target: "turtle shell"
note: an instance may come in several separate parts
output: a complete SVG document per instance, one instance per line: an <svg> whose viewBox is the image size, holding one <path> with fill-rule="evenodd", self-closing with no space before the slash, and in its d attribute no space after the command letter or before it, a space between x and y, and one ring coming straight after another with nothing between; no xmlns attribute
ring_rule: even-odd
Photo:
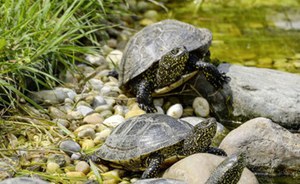
<svg viewBox="0 0 300 184"><path fill-rule="evenodd" d="M202 28L197 28L192 25L182 22L175 20L171 20L167 19L150 25L144 28L135 34L129 41L126 46L119 68L119 85L121 86L127 84L130 80L139 75L149 68L152 64L160 60L162 56L174 48L181 46L185 46L189 52L194 50L199 49L205 53L208 49L211 43L212 38L212 34L208 29Z"/></svg>
<svg viewBox="0 0 300 184"><path fill-rule="evenodd" d="M97 157L99 157L104 160L114 162L124 162L132 159L137 161L142 156L144 156L161 149L166 148L175 144L179 142L185 138L193 128L189 123L175 119L169 116L161 114L146 114L131 118L127 120L115 128L105 142L99 149L96 153Z"/></svg>

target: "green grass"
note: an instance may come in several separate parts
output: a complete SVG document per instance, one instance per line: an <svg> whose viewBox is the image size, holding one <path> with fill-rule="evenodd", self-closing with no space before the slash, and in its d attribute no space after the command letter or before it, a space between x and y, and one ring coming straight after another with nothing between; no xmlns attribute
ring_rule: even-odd
<svg viewBox="0 0 300 184"><path fill-rule="evenodd" d="M121 9L119 0L112 0L108 1L98 0L87 1L83 0L76 0L72 1L68 0L63 1L57 0L0 0L0 106L5 107L18 107L20 98L22 98L36 106L38 106L25 95L31 90L38 90L42 88L50 89L61 81L55 77L61 72L66 69L75 70L75 62L83 62L82 55L95 53L100 48L98 35L105 35L105 29L113 24L100 24L100 20L106 20L110 15L118 13Z"/></svg>

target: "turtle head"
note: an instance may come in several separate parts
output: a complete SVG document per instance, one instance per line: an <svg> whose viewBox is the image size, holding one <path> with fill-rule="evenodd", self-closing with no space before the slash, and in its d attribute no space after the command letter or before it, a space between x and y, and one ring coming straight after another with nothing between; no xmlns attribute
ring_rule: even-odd
<svg viewBox="0 0 300 184"><path fill-rule="evenodd" d="M171 50L162 57L162 60L164 60L164 62L170 62L170 64L179 63L184 63L188 60L189 54L189 53L185 46L180 46L182 47L176 47Z"/></svg>
<svg viewBox="0 0 300 184"><path fill-rule="evenodd" d="M212 141L212 140L216 133L217 127L217 122L215 118L208 118L208 119L196 125L187 137L184 142L184 146L183 151L184 149L185 154L189 155L194 153L203 152L207 151Z"/></svg>

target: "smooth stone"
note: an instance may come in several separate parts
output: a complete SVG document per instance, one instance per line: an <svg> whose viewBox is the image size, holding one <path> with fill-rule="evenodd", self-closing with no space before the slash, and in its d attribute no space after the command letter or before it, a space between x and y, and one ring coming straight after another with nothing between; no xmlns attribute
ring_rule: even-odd
<svg viewBox="0 0 300 184"><path fill-rule="evenodd" d="M77 134L82 131L86 129L89 129L90 128L95 130L98 126L99 125L91 124L86 124L82 125L76 128L73 132L75 134Z"/></svg>
<svg viewBox="0 0 300 184"><path fill-rule="evenodd" d="M108 118L103 121L103 124L108 126L109 127L115 127L119 125L120 124L125 121L125 118L123 116L116 114L118 115L112 115L112 116Z"/></svg>
<svg viewBox="0 0 300 184"><path fill-rule="evenodd" d="M94 139L94 143L97 144L103 143L106 139L111 133L112 130L109 128L107 128L105 129L98 133L97 132Z"/></svg>
<svg viewBox="0 0 300 184"><path fill-rule="evenodd" d="M84 129L79 132L78 133L78 137L81 138L92 138L92 140L95 136L95 130L92 128L87 128L85 129Z"/></svg>
<svg viewBox="0 0 300 184"><path fill-rule="evenodd" d="M208 116L210 111L209 106L209 104L205 98L200 97L196 97L193 102L193 108L196 115L202 117L206 117Z"/></svg>
<svg viewBox="0 0 300 184"><path fill-rule="evenodd" d="M163 175L163 178L168 178L182 180L190 184L204 184L210 176L211 174L214 170L225 158L225 157L218 156L210 154L204 153L197 153L199 154L194 154L183 159L179 161L174 164L168 169L167 169ZM238 184L258 184L258 182L255 176L251 171L246 168L245 168L239 181Z"/></svg>
<svg viewBox="0 0 300 184"><path fill-rule="evenodd" d="M89 62L94 66L100 66L104 64L106 64L106 62L105 58L101 55L95 55L87 54L85 58L88 62Z"/></svg>
<svg viewBox="0 0 300 184"><path fill-rule="evenodd" d="M76 164L75 169L76 171L81 172L85 174L88 174L90 170L90 167L88 163L84 161L80 161Z"/></svg>
<svg viewBox="0 0 300 184"><path fill-rule="evenodd" d="M269 174L284 174L288 175L295 174L299 174L300 170L300 137L298 134L294 134L277 124L273 123L270 119L264 118L256 118L246 122L237 128L233 130L225 137L219 147L223 149L229 154L235 153L240 150L246 153L248 167L256 172L261 172Z"/></svg>
<svg viewBox="0 0 300 184"><path fill-rule="evenodd" d="M93 78L89 80L86 84L90 89L96 91L100 91L103 87L104 85L102 81L98 79Z"/></svg>
<svg viewBox="0 0 300 184"><path fill-rule="evenodd" d="M160 114L164 114L164 111L161 106L155 106L156 110L158 111L154 113Z"/></svg>
<svg viewBox="0 0 300 184"><path fill-rule="evenodd" d="M38 103L44 103L53 105L56 104L63 103L66 98L75 99L73 98L77 95L76 94L72 89L66 88L58 87L51 90L43 90L36 92L31 92L29 96L32 100Z"/></svg>
<svg viewBox="0 0 300 184"><path fill-rule="evenodd" d="M268 117L274 122L284 127L291 129L300 129L300 75L264 68L246 67L237 65L223 64L219 64L218 69L226 73L227 76L231 78L230 82L228 84L224 84L222 90L216 90L205 80L203 75L199 75L197 80L190 81L196 84L194 87L201 95L209 101L211 109L219 120L226 122L234 120L243 122L256 117Z"/></svg>
<svg viewBox="0 0 300 184"><path fill-rule="evenodd" d="M53 119L52 122L57 123L55 124L63 126L67 128L70 126L70 122L68 120L64 119L56 118L58 119Z"/></svg>
<svg viewBox="0 0 300 184"><path fill-rule="evenodd" d="M67 113L68 120L79 120L84 118L83 114L81 112L77 111L71 111Z"/></svg>
<svg viewBox="0 0 300 184"><path fill-rule="evenodd" d="M55 173L59 172L60 168L59 164L58 164L54 162L48 162L46 168L46 172L49 173Z"/></svg>
<svg viewBox="0 0 300 184"><path fill-rule="evenodd" d="M125 112L124 114L125 110L124 112L124 107L121 105L116 105L113 107L114 113L114 114L118 114L119 115L124 116Z"/></svg>
<svg viewBox="0 0 300 184"><path fill-rule="evenodd" d="M134 104L133 106L132 104L132 108L125 114L125 119L128 119L132 117L138 116L144 114L146 114L146 112L138 107L138 104Z"/></svg>
<svg viewBox="0 0 300 184"><path fill-rule="evenodd" d="M64 140L66 141L62 141L59 146L60 150L64 151L65 152L70 155L75 152L80 152L81 148L79 144L76 142L72 140Z"/></svg>
<svg viewBox="0 0 300 184"><path fill-rule="evenodd" d="M183 108L181 104L175 104L173 105L168 109L166 114L177 119L181 117L183 113Z"/></svg>
<svg viewBox="0 0 300 184"><path fill-rule="evenodd" d="M107 104L106 103L105 99L101 96L95 96L93 102L92 107L93 105L94 110L95 109L99 106Z"/></svg>
<svg viewBox="0 0 300 184"><path fill-rule="evenodd" d="M87 106L81 105L80 105L76 107L76 110L82 114L84 116L85 116L90 113L94 111L93 109Z"/></svg>
<svg viewBox="0 0 300 184"><path fill-rule="evenodd" d="M13 178L9 178L2 181L0 181L0 184L50 184L49 182L42 180L38 178L32 177L17 177Z"/></svg>
<svg viewBox="0 0 300 184"><path fill-rule="evenodd" d="M119 66L119 64L120 64L123 53L119 50L114 50L112 51L107 55L106 60L109 64L110 68L110 69L114 69L115 66Z"/></svg>
<svg viewBox="0 0 300 184"><path fill-rule="evenodd" d="M59 118L64 118L66 117L66 113L65 113L59 109L53 106L50 106L48 109L49 114L52 119Z"/></svg>
<svg viewBox="0 0 300 184"><path fill-rule="evenodd" d="M164 99L162 98L156 98L152 100L154 101L153 102L154 106L158 106L162 107L164 103Z"/></svg>
<svg viewBox="0 0 300 184"><path fill-rule="evenodd" d="M111 117L113 114L111 110L105 110L101 112L100 113L101 117L103 117L105 119Z"/></svg>
<svg viewBox="0 0 300 184"><path fill-rule="evenodd" d="M114 169L107 172L103 173L102 174L103 180L115 179L120 178L124 175L124 171L120 169Z"/></svg>
<svg viewBox="0 0 300 184"><path fill-rule="evenodd" d="M83 123L91 124L95 124L102 123L104 120L99 113L92 113L94 114L90 114L86 116L83 120Z"/></svg>
<svg viewBox="0 0 300 184"><path fill-rule="evenodd" d="M154 20L155 21L157 19L158 15L157 11L153 10L148 10L144 13L144 17L150 19L150 20Z"/></svg>
<svg viewBox="0 0 300 184"><path fill-rule="evenodd" d="M101 105L96 108L95 109L96 112L100 113L106 110L112 111L110 110L112 110L112 106L107 104L103 104L105 105Z"/></svg>
<svg viewBox="0 0 300 184"><path fill-rule="evenodd" d="M83 150L87 150L95 147L95 144L93 140L88 139L84 139L81 144Z"/></svg>

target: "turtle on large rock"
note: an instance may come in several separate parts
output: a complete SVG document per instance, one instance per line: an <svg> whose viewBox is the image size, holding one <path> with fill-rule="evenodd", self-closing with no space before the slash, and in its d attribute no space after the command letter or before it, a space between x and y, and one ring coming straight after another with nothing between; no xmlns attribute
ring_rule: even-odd
<svg viewBox="0 0 300 184"><path fill-rule="evenodd" d="M131 118L119 125L115 128L102 146L92 155L88 157L90 159L95 162L109 162L112 167L118 168L122 168L133 171L144 171L142 177L143 178L151 178L156 176L160 169L173 163L179 159L195 153L203 152L207 152L219 155L227 155L224 151L218 148L210 147L211 142L216 132L217 124L215 118L210 118L199 124L194 127L185 121L175 119L169 116L162 114L153 114L149 113Z"/></svg>
<svg viewBox="0 0 300 184"><path fill-rule="evenodd" d="M209 63L210 57L209 47L212 40L212 34L208 29L202 28L197 28L189 24L174 20L164 20L148 26L142 29L131 38L127 44L119 68L119 83L121 88L134 94L136 97L140 108L148 112L156 112L152 99L152 93L165 93L179 86L184 82L200 71L202 71L209 82L216 88L221 88L223 84L227 82L229 78L225 74L220 72L213 64Z"/></svg>

